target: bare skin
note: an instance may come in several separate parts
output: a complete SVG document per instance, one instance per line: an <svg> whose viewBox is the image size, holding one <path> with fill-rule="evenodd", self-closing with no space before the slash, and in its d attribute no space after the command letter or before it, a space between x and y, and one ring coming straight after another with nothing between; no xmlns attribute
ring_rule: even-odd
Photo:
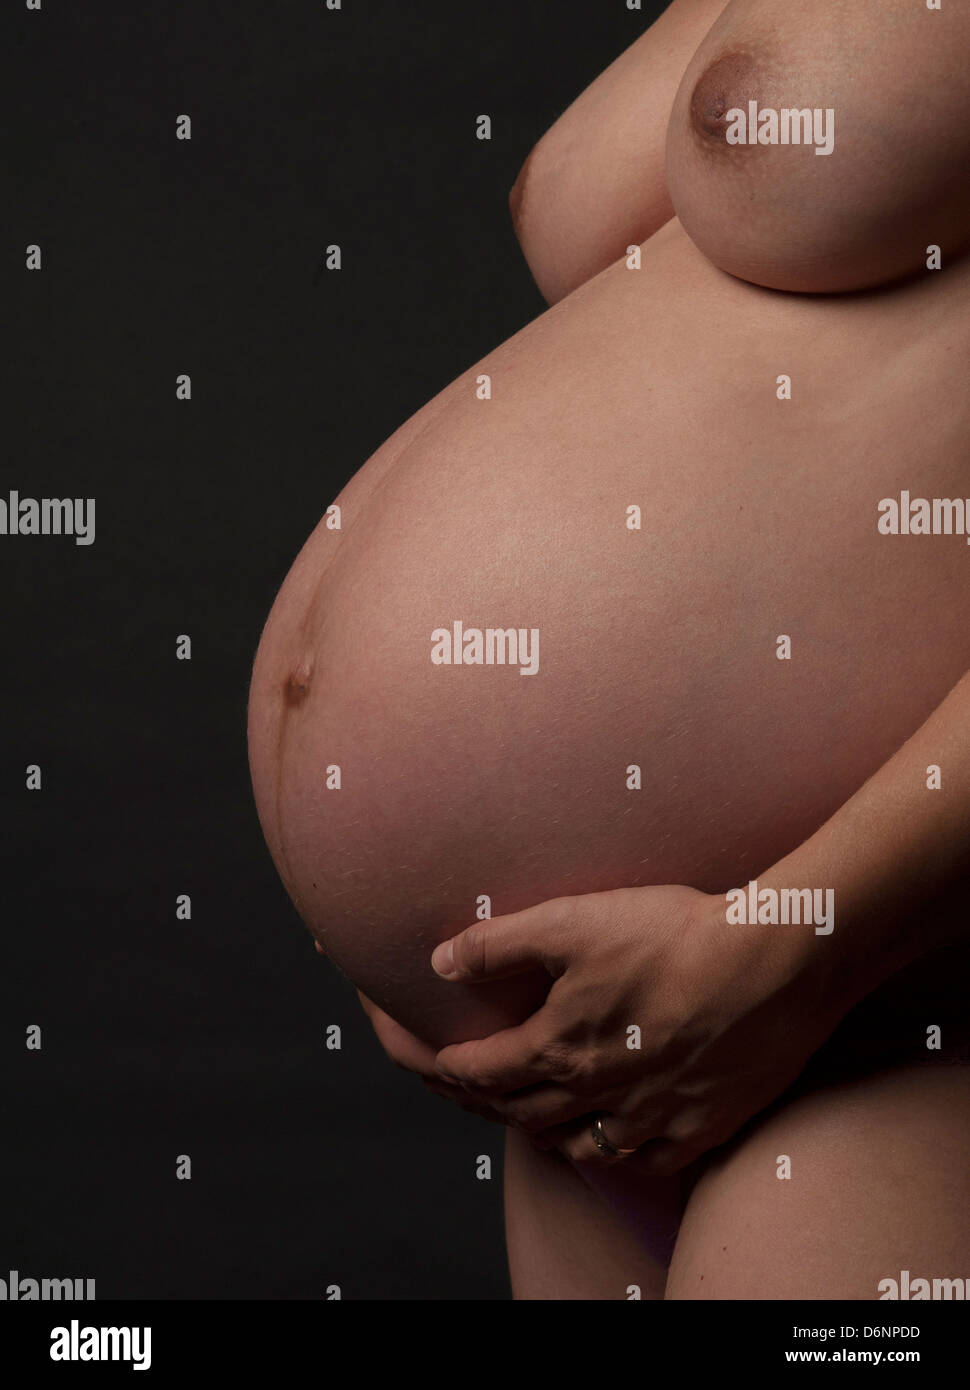
<svg viewBox="0 0 970 1390"><path fill-rule="evenodd" d="M544 297L551 305L615 261L631 243L640 244L675 214L663 171L668 117L687 63L725 6L725 0L675 0L646 32L624 52L571 104L531 152L510 193L510 207L520 244Z"/></svg>
<svg viewBox="0 0 970 1390"><path fill-rule="evenodd" d="M667 140L667 181L672 204L697 245L722 269L758 284L799 292L846 291L880 284L924 269L928 244L939 244L950 255L963 251L970 236L970 188L955 174L970 158L966 56L970 38L970 15L963 6L934 28L938 15L905 0L885 0L876 7L846 7L841 0L812 0L795 8L784 0L733 0L710 30L687 67L672 108ZM726 112L747 109L751 100L762 108L832 111L832 153L818 156L803 145L728 144Z"/></svg>
<svg viewBox="0 0 970 1390"><path fill-rule="evenodd" d="M560 895L645 883L683 883L715 892L765 868L808 836L916 729L970 665L970 590L962 581L965 552L959 536L920 546L877 534L877 501L907 485L916 496L962 496L967 405L960 387L970 281L962 266L949 273L945 298L926 280L884 296L827 301L771 295L716 272L672 221L644 246L640 272L612 266L449 386L425 431L406 447L344 531L316 531L267 626L254 676L256 797L285 878L314 932L363 992L434 1042L479 1021L431 972L425 949L467 921L483 891L503 913ZM431 665L431 630L455 617L486 623L540 628L545 644L537 677L504 668L443 669ZM631 795L624 770L633 762L647 767L647 791ZM320 780L330 763L344 769L341 792L328 798ZM477 401L472 379L483 371L493 378L493 400ZM779 403L774 384L782 369L794 381L794 400ZM777 661L777 635L793 637L793 662ZM644 529L626 529L626 507L642 505ZM305 689L283 694L305 668ZM409 1002L393 995L401 971Z"/></svg>
<svg viewBox="0 0 970 1390"><path fill-rule="evenodd" d="M914 1277L963 1277L970 1242L970 1187L966 1151L970 1120L970 1092L962 1068L931 1070L903 1069L815 1090L780 1104L748 1127L710 1163L687 1203L669 1268L637 1241L605 1200L555 1153L541 1153L514 1128L507 1133L506 1224L514 1297L522 1299L629 1299L632 1284L642 1300L825 1299L874 1300L880 1282L908 1269ZM777 1178L782 1156L791 1160L792 1180Z"/></svg>
<svg viewBox="0 0 970 1390"><path fill-rule="evenodd" d="M876 503L904 487L921 496L966 496L967 409L961 371L967 347L970 270L956 259L942 275L846 299L786 297L731 278L709 262L674 218L642 232L642 268L613 263L449 386L382 448L342 495L342 530L318 526L284 585L267 625L254 671L250 726L254 790L268 842L286 885L319 943L369 998L379 1035L391 1014L406 1031L385 1045L431 1076L437 1049L528 1018L550 985L543 970L484 984L446 983L431 972L430 949L469 923L480 893L503 915L558 897L674 883L715 895L793 854L927 719L970 666L970 599L963 537L889 538L876 533ZM672 1297L773 1297L793 1223L817 1219L811 1184L783 1184L786 1216L756 1196L770 1149L799 1151L837 1189L845 1166L881 1165L892 1126L906 1125L908 1161L937 1175L907 1208L936 1274L954 1251L950 1218L931 1197L966 1132L965 1073L895 1071L852 1098L822 1088L739 1135L730 1161L710 1169L690 1201L666 1292ZM658 1261L615 1230L607 1204L554 1154L527 1152L520 1137L510 1149L506 1192L517 1297L626 1297L627 1283L660 1297ZM439 669L429 662L431 630L452 621L541 629L541 670L532 678L506 668ZM556 241L544 266L541 221L526 185L521 226L532 269L554 298L605 253L601 227L583 255ZM742 1199L759 1203L759 1262L713 1273L713 1236ZM575 1268L597 1211L603 1237L601 1294ZM545 1199L561 1237L538 1265L513 1232L542 1226ZM832 1297L825 1262L805 1273L806 1297ZM851 1297L873 1297L869 1265L856 1271ZM941 938L963 909L943 905L932 925ZM644 766L644 790L630 792L624 774L631 762ZM647 221L664 212L656 171ZM793 661L778 662L774 642L792 636ZM640 532L625 527L631 503L644 509ZM491 376L492 400L476 399L475 379ZM775 396L779 374L792 377L792 401ZM340 765L341 790L326 790L326 768ZM876 1212L857 1210L862 1243ZM847 1215L833 1206L832 1235Z"/></svg>
<svg viewBox="0 0 970 1390"><path fill-rule="evenodd" d="M645 1249L628 1226L577 1174L574 1168L557 1152L540 1153L526 1137L513 1129L508 1132L505 1149L506 1237L514 1299L607 1300L635 1297L650 1301L662 1298L667 1276L667 1261Z"/></svg>
<svg viewBox="0 0 970 1390"><path fill-rule="evenodd" d="M667 1299L876 1299L879 1283L908 1269L914 1277L961 1277L970 1247L970 1172L966 1159L970 1129L970 1093L964 1068L903 1069L814 1091L766 1114L710 1165L688 1203L666 1285ZM779 1155L792 1157L792 1179L777 1178Z"/></svg>

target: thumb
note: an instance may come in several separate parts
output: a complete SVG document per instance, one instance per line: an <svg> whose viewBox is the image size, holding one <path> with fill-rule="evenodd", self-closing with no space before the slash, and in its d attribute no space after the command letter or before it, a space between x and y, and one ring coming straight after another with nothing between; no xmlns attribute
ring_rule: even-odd
<svg viewBox="0 0 970 1390"><path fill-rule="evenodd" d="M439 976L450 981L475 982L499 979L521 973L536 966L544 967L551 976L557 977L565 971L570 953L565 905L571 900L562 898L494 919L476 923L436 947L431 958L431 966Z"/></svg>

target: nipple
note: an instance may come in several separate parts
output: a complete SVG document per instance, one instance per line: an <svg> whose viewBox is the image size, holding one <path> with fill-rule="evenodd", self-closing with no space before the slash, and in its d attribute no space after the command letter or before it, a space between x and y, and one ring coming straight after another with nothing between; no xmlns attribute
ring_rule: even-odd
<svg viewBox="0 0 970 1390"><path fill-rule="evenodd" d="M733 108L746 109L747 100L757 97L759 90L759 64L751 53L744 51L727 52L708 66L696 83L690 101L691 123L699 134L723 141L727 127L726 113Z"/></svg>

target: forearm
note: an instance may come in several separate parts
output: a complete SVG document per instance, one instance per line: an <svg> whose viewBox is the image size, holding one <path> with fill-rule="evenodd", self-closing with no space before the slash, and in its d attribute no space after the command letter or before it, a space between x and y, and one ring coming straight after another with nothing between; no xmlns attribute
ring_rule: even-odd
<svg viewBox="0 0 970 1390"><path fill-rule="evenodd" d="M952 916L942 913L913 913L917 905L930 903L970 868L970 676L969 672L900 750L808 840L758 878L759 888L817 887L834 890L835 926L831 936L802 936L796 945L853 1000L863 996L900 968L950 938Z"/></svg>

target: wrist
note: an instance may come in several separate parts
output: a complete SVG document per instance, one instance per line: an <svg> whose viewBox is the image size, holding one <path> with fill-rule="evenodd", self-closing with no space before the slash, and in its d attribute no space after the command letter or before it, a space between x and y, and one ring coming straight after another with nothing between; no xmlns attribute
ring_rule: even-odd
<svg viewBox="0 0 970 1390"><path fill-rule="evenodd" d="M718 932L732 934L741 956L741 968L753 978L762 977L770 993L787 995L793 1009L832 1020L833 1025L878 984L868 960L857 952L851 914L841 915L837 886L813 881L813 877L790 857L727 893L710 895L705 913Z"/></svg>
<svg viewBox="0 0 970 1390"><path fill-rule="evenodd" d="M779 924L768 929L787 935L784 949L790 957L790 969L804 991L821 1006L823 999L841 1016L920 952L912 934L897 930L902 903L885 892L881 876L874 873L872 880L832 836L814 838L758 876L759 916L770 916L775 903ZM746 891L750 906L751 888Z"/></svg>

